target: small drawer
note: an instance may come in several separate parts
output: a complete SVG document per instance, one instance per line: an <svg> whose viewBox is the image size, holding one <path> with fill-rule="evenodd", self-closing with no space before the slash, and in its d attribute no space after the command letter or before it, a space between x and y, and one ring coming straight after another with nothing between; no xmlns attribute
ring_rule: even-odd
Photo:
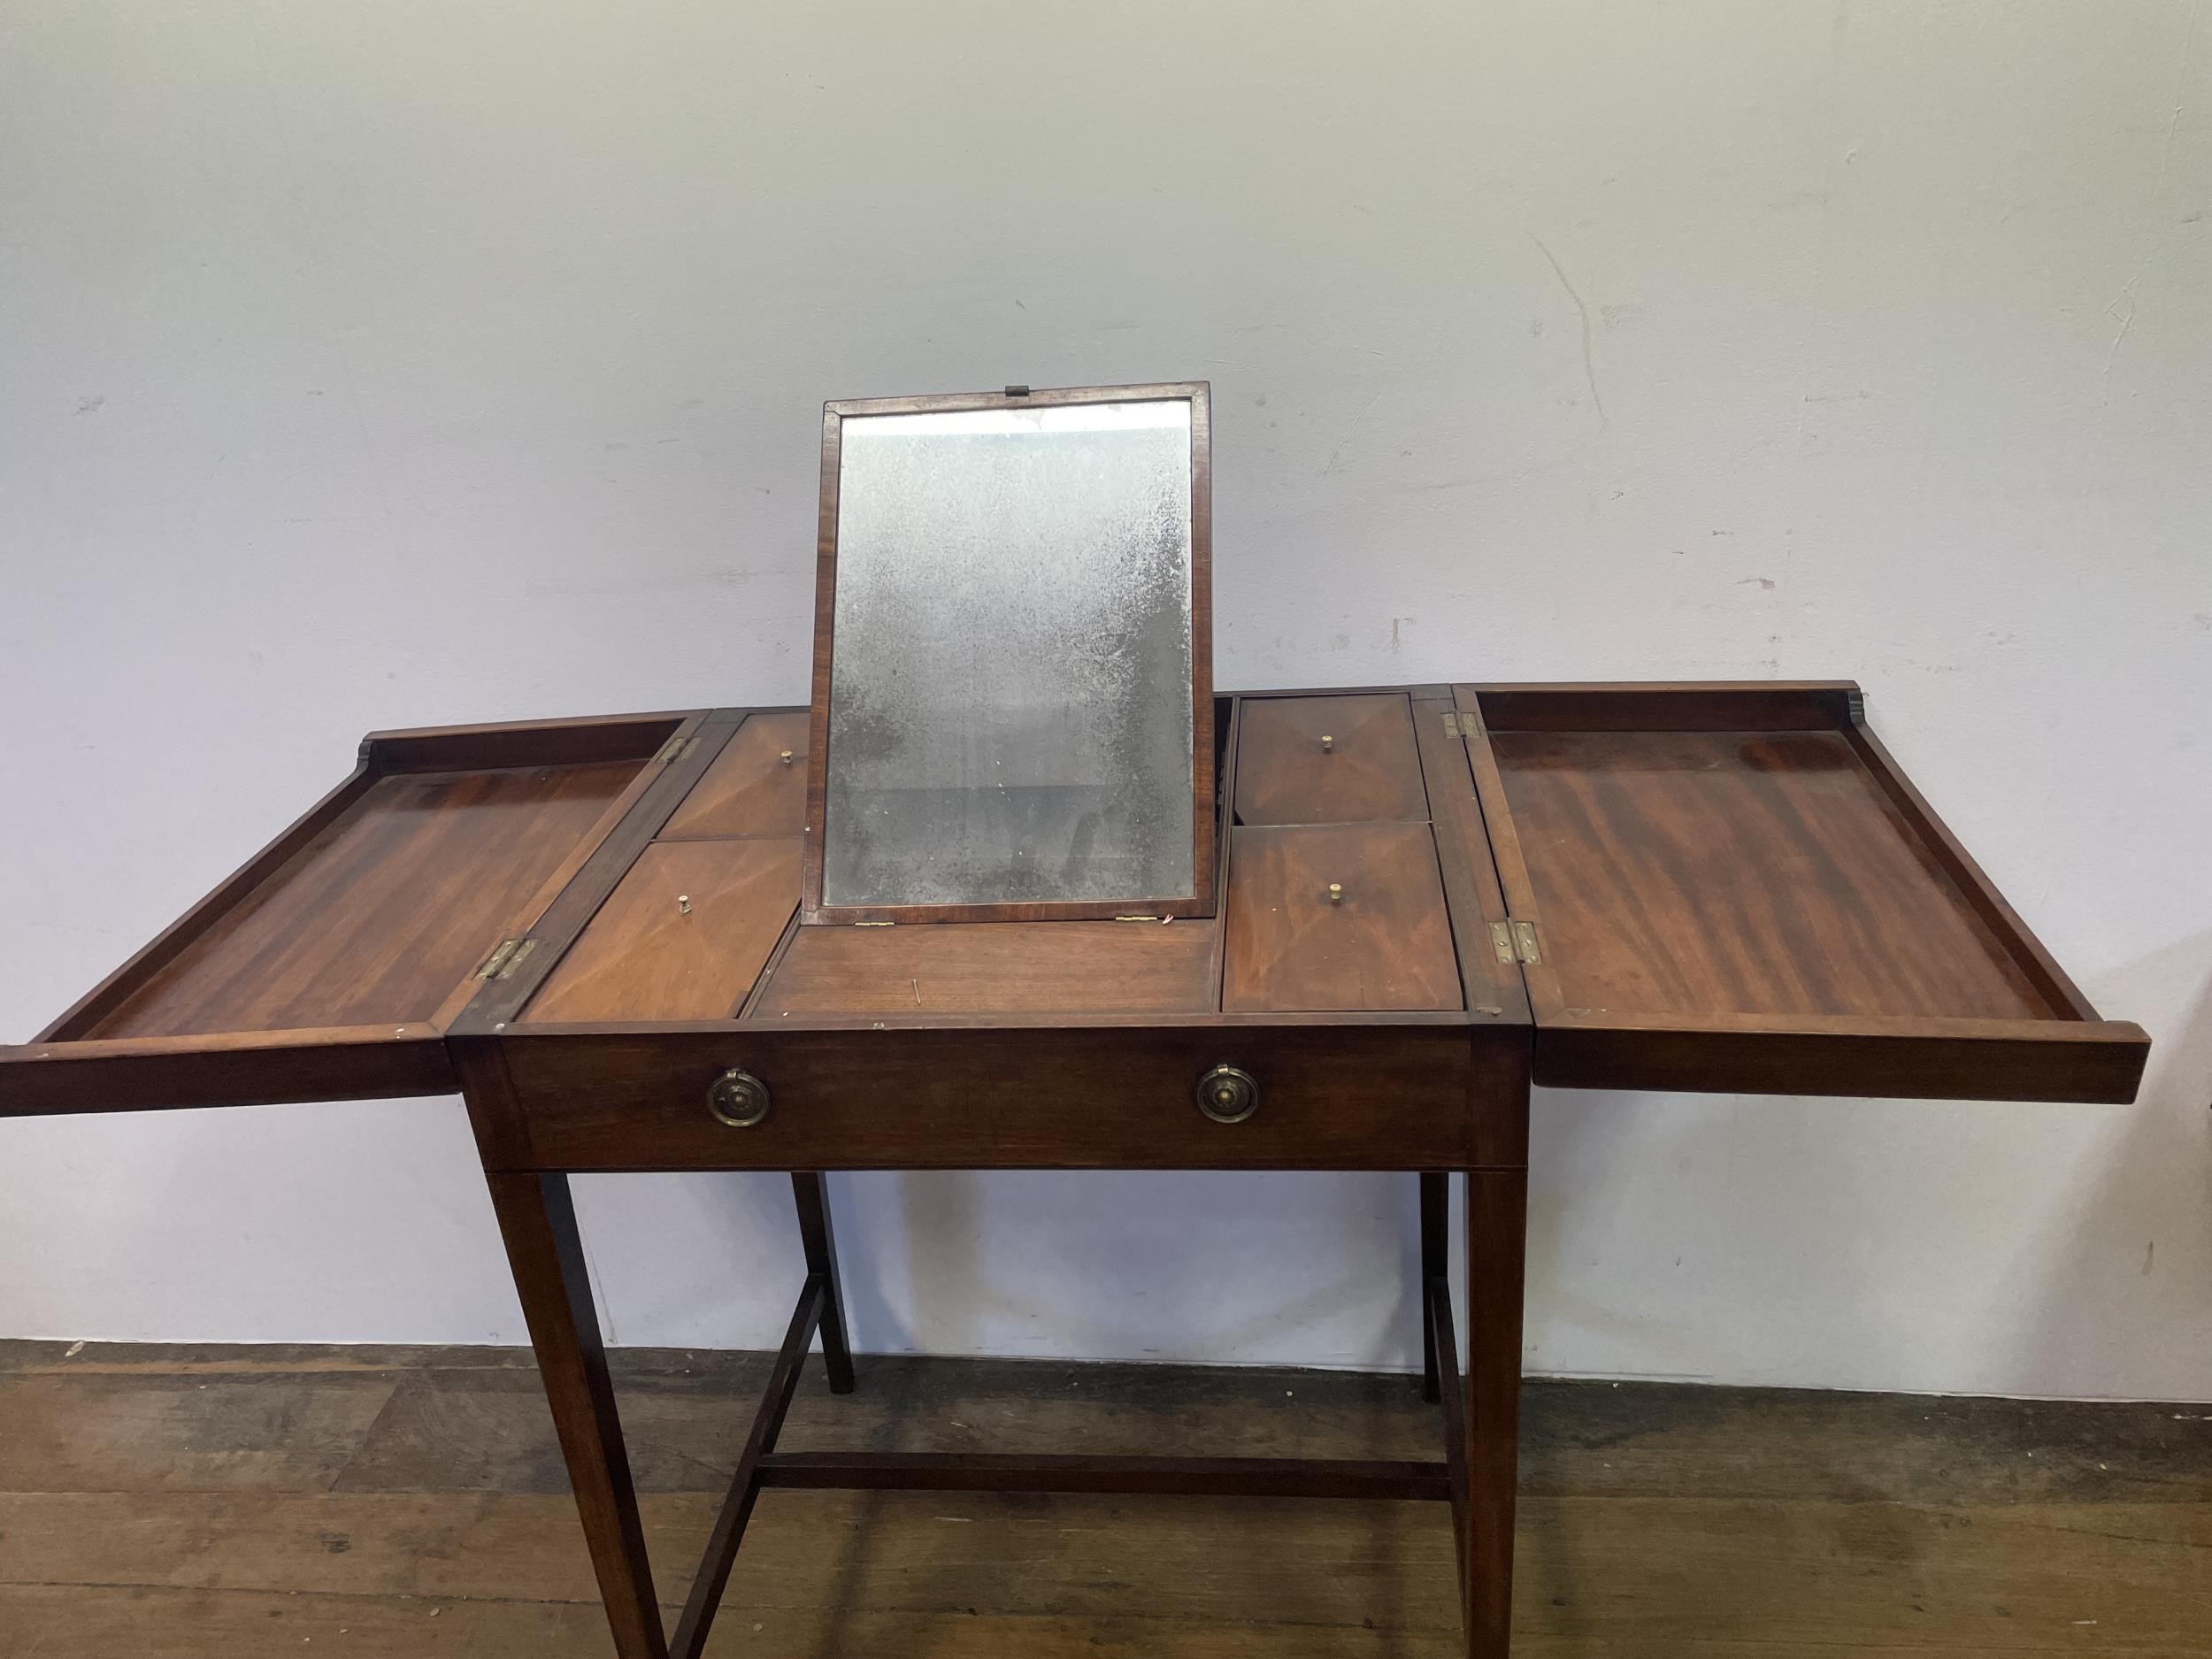
<svg viewBox="0 0 2212 1659"><path fill-rule="evenodd" d="M946 1168L1452 1168L1512 1161L1525 1151L1525 1033L1436 1024L1305 1025L1235 1027L804 1031L769 1028L510 1037L503 1048L531 1167L569 1170ZM1257 1080L1257 1105L1241 1122L1218 1123L1199 1108L1199 1084L1219 1065L1234 1066ZM737 1126L717 1118L709 1100L718 1079L734 1069L760 1079L771 1102L759 1123Z"/></svg>
<svg viewBox="0 0 2212 1659"><path fill-rule="evenodd" d="M1463 998L1432 828L1425 823L1239 828L1231 832L1224 1009L1228 1012L1440 1011L1461 1010Z"/></svg>
<svg viewBox="0 0 2212 1659"><path fill-rule="evenodd" d="M659 833L662 840L802 835L804 829L810 717L804 710L749 716Z"/></svg>
<svg viewBox="0 0 2212 1659"><path fill-rule="evenodd" d="M1261 826L1426 820L1430 816L1408 700L1402 693L1280 698L1245 698L1240 704L1234 803L1239 823Z"/></svg>

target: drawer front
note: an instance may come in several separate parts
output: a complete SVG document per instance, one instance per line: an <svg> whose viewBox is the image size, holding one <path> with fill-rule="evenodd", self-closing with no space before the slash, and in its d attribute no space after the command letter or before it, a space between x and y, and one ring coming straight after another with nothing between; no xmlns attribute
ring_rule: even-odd
<svg viewBox="0 0 2212 1659"><path fill-rule="evenodd" d="M1418 1169L1518 1164L1525 1156L1527 1029L1427 1025L1307 1026L811 1032L767 1029L646 1033L511 1035L500 1043L517 1123L494 1139L514 1148L526 1167L550 1169L1210 1168ZM726 1125L709 1108L710 1087L733 1067L760 1079L772 1098L766 1119L747 1128ZM1196 1104L1199 1079L1224 1064L1256 1080L1257 1106L1241 1123L1214 1122Z"/></svg>
<svg viewBox="0 0 2212 1659"><path fill-rule="evenodd" d="M1243 699L1240 705L1234 803L1239 823L1253 826L1425 820L1430 817L1407 696L1391 694Z"/></svg>

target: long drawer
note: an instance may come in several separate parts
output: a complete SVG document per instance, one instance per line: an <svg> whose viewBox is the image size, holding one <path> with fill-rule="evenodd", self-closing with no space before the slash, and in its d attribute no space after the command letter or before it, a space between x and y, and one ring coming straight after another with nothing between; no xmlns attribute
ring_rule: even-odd
<svg viewBox="0 0 2212 1659"><path fill-rule="evenodd" d="M1525 1159L1526 1027L1406 1023L895 1030L741 1027L603 1033L511 1033L503 1042L459 1037L453 1042L473 1094L498 1098L485 1149L494 1166L596 1170L1069 1167L1413 1169L1513 1165ZM1257 1083L1258 1106L1240 1123L1215 1122L1196 1105L1200 1078L1224 1064L1248 1072ZM766 1119L747 1128L727 1125L709 1107L715 1079L736 1067L761 1079L772 1099Z"/></svg>

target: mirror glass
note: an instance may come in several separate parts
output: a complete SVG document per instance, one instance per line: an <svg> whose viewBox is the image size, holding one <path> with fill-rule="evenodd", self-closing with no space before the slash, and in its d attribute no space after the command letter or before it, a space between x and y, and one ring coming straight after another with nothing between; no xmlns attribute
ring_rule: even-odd
<svg viewBox="0 0 2212 1659"><path fill-rule="evenodd" d="M840 440L821 900L826 907L1130 902L1190 897L1194 893L1192 404L1186 399L846 416Z"/></svg>

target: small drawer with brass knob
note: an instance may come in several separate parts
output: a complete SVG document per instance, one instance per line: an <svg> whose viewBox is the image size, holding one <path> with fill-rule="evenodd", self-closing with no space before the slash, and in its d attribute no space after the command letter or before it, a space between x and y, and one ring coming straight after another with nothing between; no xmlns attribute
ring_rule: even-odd
<svg viewBox="0 0 2212 1659"><path fill-rule="evenodd" d="M772 1110L772 1099L766 1085L757 1077L741 1068L733 1068L721 1073L709 1087L708 1106L713 1118L730 1127L743 1128L755 1127L765 1121Z"/></svg>
<svg viewBox="0 0 2212 1659"><path fill-rule="evenodd" d="M1220 1124L1240 1124L1253 1116L1259 1103L1259 1087L1256 1079L1244 1070L1225 1064L1214 1066L1199 1079L1194 1093L1197 1105L1206 1117Z"/></svg>

